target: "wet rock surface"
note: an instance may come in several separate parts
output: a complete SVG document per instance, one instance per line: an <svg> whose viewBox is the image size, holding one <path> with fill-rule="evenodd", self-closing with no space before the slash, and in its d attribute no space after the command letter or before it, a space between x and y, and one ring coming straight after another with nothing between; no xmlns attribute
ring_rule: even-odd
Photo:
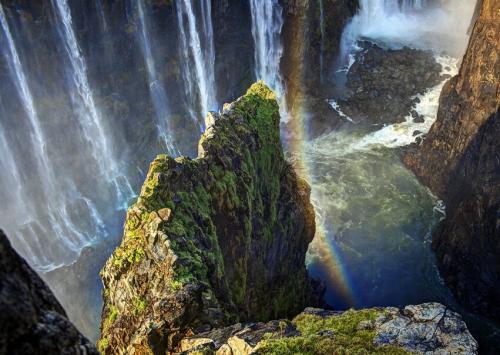
<svg viewBox="0 0 500 355"><path fill-rule="evenodd" d="M489 317L500 318L500 291L498 287L500 280L500 162L498 155L500 148L500 123L499 115L500 93L500 63L498 54L500 50L500 5L499 1L483 0L479 17L474 26L469 44L459 74L446 84L441 94L437 119L421 145L415 147L404 156L404 162L421 180L443 199L446 205L446 218L435 232L433 238L433 246L437 255L441 274L459 301L471 309L482 313Z"/></svg>
<svg viewBox="0 0 500 355"><path fill-rule="evenodd" d="M64 310L45 283L13 249L4 233L0 229L0 354L99 354L95 348L75 327L67 318Z"/></svg>
<svg viewBox="0 0 500 355"><path fill-rule="evenodd" d="M285 320L257 323L238 324L184 339L181 343L181 354L222 354L235 355L277 353L292 353L296 350L318 354L345 353L353 353L357 351L364 353L393 354L478 354L478 346L459 315L439 303L428 303L419 305L411 305L401 309L391 307L357 311L337 312L320 309L308 308L292 321ZM353 343L350 347L343 344L343 337Z"/></svg>
<svg viewBox="0 0 500 355"><path fill-rule="evenodd" d="M175 160L162 154L153 161L137 202L128 210L123 241L107 262L101 273L104 285L104 301L99 348L105 354L126 352L163 354L176 349L181 339L190 334L203 332L241 321L262 321L295 315L307 305L318 303L313 294L313 283L308 277L305 265L306 250L315 233L315 214L309 199L310 189L306 182L298 177L291 166L285 160L280 142L279 109L274 94L261 82L250 87L246 95L225 107L222 113L208 115L213 124L205 131L199 143L198 159L179 158Z"/></svg>
<svg viewBox="0 0 500 355"><path fill-rule="evenodd" d="M348 71L346 85L347 93L345 98L338 100L338 104L343 112L357 122L365 122L378 124L403 122L419 99L414 96L424 93L444 79L440 74L442 69L440 64L436 62L432 53L433 52L407 48L397 49L385 49L374 43L366 41L357 42L361 49L355 55L355 61ZM413 118L418 121L422 119L413 111Z"/></svg>

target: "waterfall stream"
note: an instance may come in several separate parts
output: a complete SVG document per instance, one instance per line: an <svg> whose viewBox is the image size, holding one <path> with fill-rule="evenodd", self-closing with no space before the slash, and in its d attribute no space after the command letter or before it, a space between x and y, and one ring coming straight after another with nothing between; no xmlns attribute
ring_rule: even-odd
<svg viewBox="0 0 500 355"><path fill-rule="evenodd" d="M323 57L325 44L325 27L324 0L319 0L320 14L320 51L319 61L320 67L320 81L323 82L324 78L324 61Z"/></svg>
<svg viewBox="0 0 500 355"><path fill-rule="evenodd" d="M255 52L255 76L257 80L262 80L268 85L277 93L278 97L284 98L284 88L280 70L280 63L283 52L283 47L280 36L283 23L283 9L277 0L250 0L251 13L252 17L252 35L254 40Z"/></svg>
<svg viewBox="0 0 500 355"><path fill-rule="evenodd" d="M53 3L58 13L60 21L59 29L63 38L71 67L72 79L74 84L72 98L79 116L79 121L82 127L86 139L92 148L94 158L98 163L101 171L107 180L112 182L116 190L118 207L134 196L132 189L126 177L121 175L119 166L110 141L110 136L104 126L102 118L95 103L94 96L89 84L87 74L87 67L85 59L80 50L72 25L71 11L66 0L53 0Z"/></svg>
<svg viewBox="0 0 500 355"><path fill-rule="evenodd" d="M193 2L189 0L177 0L176 4L180 38L183 75L186 82L186 96L190 99L191 115L192 119L197 120L199 116L204 117L209 111L217 109L215 78L214 73L215 53L213 40L213 30L210 0L202 0L197 2ZM193 7L197 4L199 5L199 9ZM196 10L200 10L197 17ZM192 109L197 106L199 109Z"/></svg>
<svg viewBox="0 0 500 355"><path fill-rule="evenodd" d="M47 139L44 134L29 85L3 9L0 5L0 20L5 40L7 45L2 47L5 56L10 68L11 77L14 82L29 123L30 134L36 168L36 174L39 178L40 188L20 191L15 197L20 199L18 203L22 201L22 209L29 214L21 218L16 214L11 216L14 220L7 219L4 223L10 225L14 224L13 233L17 238L16 243L24 253L30 256L33 263L40 268L50 268L60 264L61 260L67 258L62 253L78 250L85 243L84 238L75 228L67 214L65 196L57 192L56 184L56 176L47 154L46 145ZM22 183L21 177L16 163L8 146L7 139L2 135L2 145L6 148L4 159L14 179L7 185L3 185L4 190ZM29 233L31 238L26 238L19 229L31 232L35 228L43 234L54 233L54 249L48 248L41 248L40 238L34 233ZM29 201L34 201L38 199L46 202L46 208L45 217L49 223L39 223L36 219L41 217L39 211L34 210ZM69 252L71 259L74 253Z"/></svg>
<svg viewBox="0 0 500 355"><path fill-rule="evenodd" d="M168 118L170 113L168 106L168 101L164 86L158 77L154 58L151 50L150 37L148 33L148 23L143 0L137 0L137 9L140 25L140 43L144 60L146 64L147 71L149 82L149 88L152 99L156 117L159 137L161 138L167 148L169 154L174 156L179 154L173 144L173 139L171 135L172 130L170 126Z"/></svg>

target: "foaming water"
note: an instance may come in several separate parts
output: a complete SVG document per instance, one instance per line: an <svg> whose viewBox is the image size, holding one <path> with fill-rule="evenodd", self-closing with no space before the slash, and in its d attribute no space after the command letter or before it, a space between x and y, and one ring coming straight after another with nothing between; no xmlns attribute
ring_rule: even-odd
<svg viewBox="0 0 500 355"><path fill-rule="evenodd" d="M429 190L420 184L413 174L404 167L400 161L397 148L413 143L417 138L427 133L436 117L440 92L447 78L458 72L457 59L445 56L435 56L442 67L443 81L418 97L419 101L414 109L425 119L417 124L409 114L403 123L388 125L374 132L372 127L355 122L343 112L335 100L328 101L344 120L354 123L347 128L324 135L305 145L305 151L302 156L308 168L313 200L320 229L309 249L308 268L311 275L328 281L326 299L328 303L337 308L364 307L379 305L397 305L437 300L446 303L453 302L452 298L440 279L429 243L431 230L444 215L445 207Z"/></svg>
<svg viewBox="0 0 500 355"><path fill-rule="evenodd" d="M311 275L327 280L338 279L340 273L345 283L349 285L353 295L350 299L339 293L338 282L328 284L326 299L333 307L342 308L353 306L395 305L434 300L441 300L446 290L440 282L432 253L428 244L430 232L442 215L435 207L439 202L399 161L396 151L386 147L378 146L365 147L358 144L367 133L366 129L354 127L349 130L334 132L316 139L306 146L304 157L310 169L312 197L318 213L319 220L326 230L323 238L316 237L309 250L308 267ZM328 262L329 258L337 262Z"/></svg>
<svg viewBox="0 0 500 355"><path fill-rule="evenodd" d="M423 137L430 129L436 118L439 102L439 97L442 89L447 79L445 79L437 85L429 90L425 93L416 97L420 100L415 107L415 111L423 117L423 122L415 122L411 115L407 115L404 122L388 125L379 130L365 136L355 144L355 148L361 149L379 145L391 148L402 147L415 142L419 137ZM447 78L458 74L458 59L446 56L436 56L435 59L442 67L442 74Z"/></svg>
<svg viewBox="0 0 500 355"><path fill-rule="evenodd" d="M402 1L394 0L361 0L359 10L345 30L343 35L342 46L345 56L349 52L352 45L357 39L363 37L382 42L393 48L405 46L422 49L431 49L440 52L444 51L453 56L459 56L464 52L468 39L467 32L474 9L475 1L465 0L459 0L451 2L435 4L431 1L419 0L421 1L407 0Z"/></svg>

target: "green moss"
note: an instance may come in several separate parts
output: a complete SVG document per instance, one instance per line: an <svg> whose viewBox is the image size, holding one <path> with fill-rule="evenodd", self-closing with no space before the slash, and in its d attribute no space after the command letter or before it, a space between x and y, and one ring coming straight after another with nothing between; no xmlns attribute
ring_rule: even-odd
<svg viewBox="0 0 500 355"><path fill-rule="evenodd" d="M118 308L116 306L112 305L111 305L109 309L109 311L108 316L104 319L102 323L103 333L110 327L117 318L119 314Z"/></svg>
<svg viewBox="0 0 500 355"><path fill-rule="evenodd" d="M134 309L133 311L134 315L138 315L142 313L145 310L146 306L146 301L141 299L136 299L134 303Z"/></svg>
<svg viewBox="0 0 500 355"><path fill-rule="evenodd" d="M105 353L106 350L109 346L109 340L105 337L98 341L98 349L100 353Z"/></svg>
<svg viewBox="0 0 500 355"><path fill-rule="evenodd" d="M341 315L328 317L324 318L319 316L307 314L301 314L292 321L296 327L300 332L302 336L286 338L282 338L278 335L273 338L269 338L261 342L258 347L258 353L263 354L363 354L372 354L405 355L410 353L400 347L390 346L376 346L373 342L375 335L373 330L358 329L360 321L374 321L381 312L376 310L363 310L359 311L349 310ZM332 331L332 336L319 336L320 331Z"/></svg>
<svg viewBox="0 0 500 355"><path fill-rule="evenodd" d="M291 296L298 285L294 280L286 284L269 311L248 300L248 288L247 269L250 246L254 242L265 248L271 245L278 228L277 224L282 182L288 178L279 135L279 109L275 95L267 86L260 82L251 86L247 93L235 103L230 114L215 124L216 134L203 143L209 158L205 159L172 158L160 154L150 165L148 174L136 203L130 208L127 217L123 242L113 255L112 265L119 269L114 273L125 272L145 258L151 234L167 236L169 252L178 256L173 270L169 270L169 290L176 293L188 283L198 283L210 286L215 284L225 292L228 304L263 320L278 314L289 314L296 302ZM165 208L171 209L168 220L158 222L157 211ZM252 286L258 289L261 298L267 291L263 281L252 280ZM221 249L222 242L225 253L229 255L225 262ZM134 313L140 313L142 305L136 304ZM230 268L230 283L225 271Z"/></svg>

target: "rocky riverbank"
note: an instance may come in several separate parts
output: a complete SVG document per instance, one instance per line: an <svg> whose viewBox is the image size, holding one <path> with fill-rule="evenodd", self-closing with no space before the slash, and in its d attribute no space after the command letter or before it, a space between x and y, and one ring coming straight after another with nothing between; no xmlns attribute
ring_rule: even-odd
<svg viewBox="0 0 500 355"><path fill-rule="evenodd" d="M445 79L440 75L442 68L436 61L432 52L408 48L396 49L383 48L374 43L366 41L358 42L359 49L354 55L354 62L348 70L347 75L345 98L341 98L337 102L342 112L356 122L367 122L371 124L387 124L403 122L410 111L416 121L423 120L412 109L418 101L417 95L422 94Z"/></svg>

